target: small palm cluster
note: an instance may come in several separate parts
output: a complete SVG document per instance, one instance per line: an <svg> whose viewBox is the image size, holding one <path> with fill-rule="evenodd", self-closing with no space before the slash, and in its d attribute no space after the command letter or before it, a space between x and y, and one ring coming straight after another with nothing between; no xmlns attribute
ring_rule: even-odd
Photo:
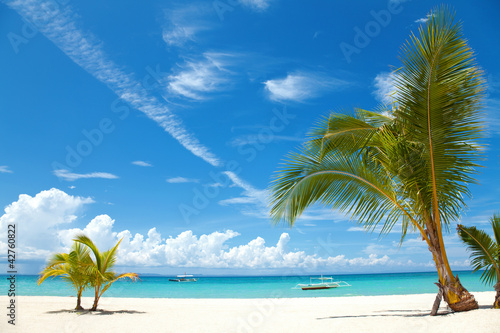
<svg viewBox="0 0 500 333"><path fill-rule="evenodd" d="M462 225L458 225L458 234L462 241L467 245L468 249L471 253L471 263L475 271L482 270L481 280L486 284L492 284L496 282L494 286L496 293L497 291L493 307L499 310L500 306L500 214L494 214L490 221L494 234L495 240L492 239L489 234L482 230L479 230L475 227L466 227Z"/></svg>
<svg viewBox="0 0 500 333"><path fill-rule="evenodd" d="M93 288L95 292L93 305L90 311L96 311L99 300L105 291L110 288L113 283L122 278L129 278L133 281L138 279L137 273L125 273L117 275L113 270L116 260L117 250L121 240L113 247L109 250L101 253L91 239L84 235L79 235L74 239L74 243L69 253L58 253L53 255L49 261L47 267L41 272L37 283L39 285L48 278L58 276L72 285L77 290L77 301L76 310L83 310L81 303L81 296L84 290Z"/></svg>

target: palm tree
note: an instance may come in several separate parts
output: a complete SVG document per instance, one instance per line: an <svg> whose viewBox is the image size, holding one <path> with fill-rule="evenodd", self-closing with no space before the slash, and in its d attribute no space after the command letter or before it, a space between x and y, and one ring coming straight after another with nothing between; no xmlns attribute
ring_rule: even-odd
<svg viewBox="0 0 500 333"><path fill-rule="evenodd" d="M495 241L485 232L481 230L477 230L476 227L466 227L462 225L458 225L458 233L463 242L468 246L468 249L471 253L471 263L474 268L474 272L481 269L484 269L481 278L483 282L490 285L496 281L495 287L496 295L493 307L497 309L500 308L500 215L494 214L490 221L491 223L495 239Z"/></svg>
<svg viewBox="0 0 500 333"><path fill-rule="evenodd" d="M76 242L74 242L70 253L57 253L52 256L48 263L46 268L41 272L37 284L39 285L49 277L54 277L59 276L71 284L77 290L77 301L76 310L83 310L81 303L81 297L82 293L89 285L90 281L88 276L83 268L91 262L89 249L81 244Z"/></svg>
<svg viewBox="0 0 500 333"><path fill-rule="evenodd" d="M90 311L96 311L99 300L103 293L110 288L113 283L122 278L129 278L133 281L139 278L137 273L125 273L118 275L112 270L116 260L116 253L121 240L113 247L109 250L101 253L94 243L86 236L82 234L78 236L73 240L87 246L92 252L94 257L90 264L86 266L85 270L87 275L90 277L90 285L95 289L94 298L94 302Z"/></svg>
<svg viewBox="0 0 500 333"><path fill-rule="evenodd" d="M476 66L473 53L462 36L460 24L455 23L447 8L441 7L432 12L426 25L419 28L418 37L412 34L409 41L403 46L401 55L402 67L393 73L395 90L391 107L385 106L376 112L357 109L352 113L335 113L324 119L312 133L309 141L297 152L290 154L271 185L271 217L275 223L283 222L292 226L306 208L317 203L348 213L367 229L374 230L382 220L381 234L388 233L395 225L401 226L401 242L409 232L418 232L430 248L439 276L437 305L430 314L436 314L442 295L453 311L463 311L478 308L477 302L452 273L443 243L443 229L449 231L450 222L458 219L465 206L464 197L470 195L467 184L475 181L472 176L480 156L478 141L482 131L479 112L484 86L481 70Z"/></svg>

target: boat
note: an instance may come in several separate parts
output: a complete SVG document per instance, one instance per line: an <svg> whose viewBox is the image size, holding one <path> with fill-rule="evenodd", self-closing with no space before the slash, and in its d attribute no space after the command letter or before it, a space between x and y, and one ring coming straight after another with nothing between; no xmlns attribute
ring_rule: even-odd
<svg viewBox="0 0 500 333"><path fill-rule="evenodd" d="M333 277L323 277L323 275L320 276L322 277L310 277L310 283L308 284L297 284L294 289L311 290L315 290L328 289L342 287L347 287L351 286L351 285L344 281L335 281L334 282Z"/></svg>
<svg viewBox="0 0 500 333"><path fill-rule="evenodd" d="M178 278L174 279L169 279L169 281L174 282L197 282L197 279L192 275L182 274L184 275L179 275L175 276Z"/></svg>

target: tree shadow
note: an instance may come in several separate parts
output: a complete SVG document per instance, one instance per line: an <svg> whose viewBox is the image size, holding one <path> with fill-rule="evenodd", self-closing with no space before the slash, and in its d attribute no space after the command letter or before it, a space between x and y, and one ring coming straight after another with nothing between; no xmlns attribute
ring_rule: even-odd
<svg viewBox="0 0 500 333"><path fill-rule="evenodd" d="M104 315L125 314L143 314L147 312L132 310L107 310L97 309L96 311L84 310L60 310L48 311L44 313L50 314L69 313L73 313L79 315Z"/></svg>
<svg viewBox="0 0 500 333"><path fill-rule="evenodd" d="M318 320L330 319L351 318L375 317L430 317L430 311L414 310L383 310L381 311L373 311L376 312L381 312L381 314L350 315L338 316L332 316L320 318L315 318ZM437 316L445 316L454 312L445 310L437 313Z"/></svg>

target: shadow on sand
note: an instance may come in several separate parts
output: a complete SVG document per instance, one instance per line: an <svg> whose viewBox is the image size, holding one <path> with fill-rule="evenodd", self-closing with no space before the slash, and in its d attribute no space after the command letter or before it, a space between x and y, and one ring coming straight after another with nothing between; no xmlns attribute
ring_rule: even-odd
<svg viewBox="0 0 500 333"><path fill-rule="evenodd" d="M75 310L64 310L48 311L44 313L51 314L68 313L72 313L80 315L103 315L124 314L143 314L147 312L145 312L132 310L117 310L113 311L103 310L98 309L95 311L83 310L79 311Z"/></svg>
<svg viewBox="0 0 500 333"><path fill-rule="evenodd" d="M414 310L385 310L381 311L373 311L376 312L383 312L380 314L353 315L337 316L333 316L321 318L317 318L317 320L331 319L348 318L372 317L425 317L430 316L430 311ZM447 315L454 312L446 310L438 312L437 316Z"/></svg>

